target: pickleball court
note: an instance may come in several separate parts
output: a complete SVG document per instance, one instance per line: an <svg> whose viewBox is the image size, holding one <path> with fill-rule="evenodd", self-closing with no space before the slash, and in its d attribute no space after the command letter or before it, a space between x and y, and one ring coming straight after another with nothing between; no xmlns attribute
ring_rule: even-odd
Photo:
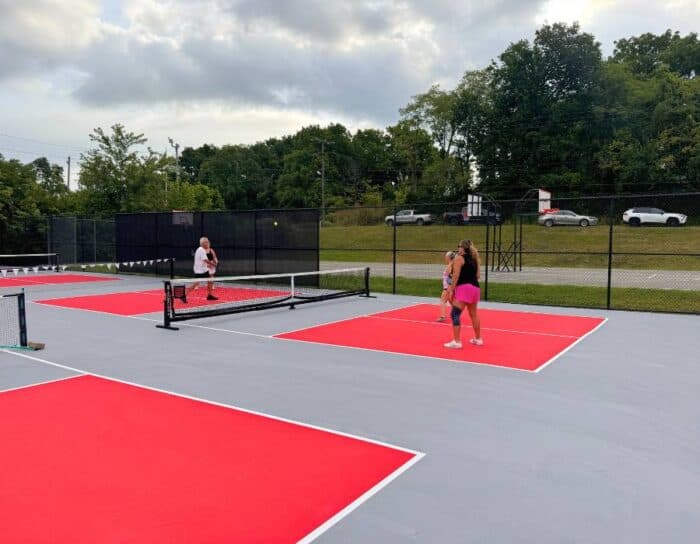
<svg viewBox="0 0 700 544"><path fill-rule="evenodd" d="M2 542L436 542L521 541L524 533L540 542L661 540L672 533L676 542L691 542L700 516L683 506L700 502L694 391L700 376L691 351L697 317L484 304L481 313L485 345L450 351L441 345L450 338L450 323L436 323L438 307L431 299L380 294L375 298L356 297L182 322L176 332L156 328L163 310L162 281L128 276L117 281L44 285L27 288L29 335L47 343L42 352L0 352L0 414L4 445L0 452L0 510L6 514L0 530ZM261 295L239 289L232 300ZM464 338L471 334L465 314Z"/></svg>

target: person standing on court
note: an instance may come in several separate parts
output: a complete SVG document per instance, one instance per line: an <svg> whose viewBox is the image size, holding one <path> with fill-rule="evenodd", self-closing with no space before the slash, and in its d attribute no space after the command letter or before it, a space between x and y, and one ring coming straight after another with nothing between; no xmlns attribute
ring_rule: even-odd
<svg viewBox="0 0 700 544"><path fill-rule="evenodd" d="M217 255L211 246L208 238L202 237L200 240L200 245L195 252L193 268L195 278L207 278L207 300L219 300L213 293L213 277L216 271L216 267L218 263ZM199 286L199 282L195 282L188 287L187 294L191 293L195 289Z"/></svg>
<svg viewBox="0 0 700 544"><path fill-rule="evenodd" d="M461 314L466 306L468 310L475 336L469 340L471 344L479 346L484 345L481 336L480 320L477 307L480 297L480 287L479 283L480 273L479 253L470 240L462 240L458 247L458 253L453 262L452 269L452 282L448 288L448 299L452 304L451 316L453 325L453 340L443 345L447 348L456 349L462 348L461 335Z"/></svg>

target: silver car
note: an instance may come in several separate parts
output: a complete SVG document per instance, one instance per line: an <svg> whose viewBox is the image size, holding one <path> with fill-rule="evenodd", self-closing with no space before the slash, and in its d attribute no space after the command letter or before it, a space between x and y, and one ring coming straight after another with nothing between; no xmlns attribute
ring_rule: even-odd
<svg viewBox="0 0 700 544"><path fill-rule="evenodd" d="M558 225L562 225L588 227L590 225L597 225L599 221L597 217L581 215L569 210L553 210L542 215L538 219L538 223L547 227Z"/></svg>

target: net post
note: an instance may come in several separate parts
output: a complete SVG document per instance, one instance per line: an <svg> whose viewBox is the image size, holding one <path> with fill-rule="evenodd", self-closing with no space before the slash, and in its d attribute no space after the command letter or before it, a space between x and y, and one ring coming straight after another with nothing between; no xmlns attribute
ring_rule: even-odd
<svg viewBox="0 0 700 544"><path fill-rule="evenodd" d="M171 324L172 292L172 286L170 281L164 281L163 321L163 324L157 324L156 327L165 329L170 330L179 330L178 327L173 327Z"/></svg>
<svg viewBox="0 0 700 544"><path fill-rule="evenodd" d="M169 275L170 279L174 279L174 265L175 259L174 257L169 259Z"/></svg>
<svg viewBox="0 0 700 544"><path fill-rule="evenodd" d="M20 293L17 294L17 300L19 324L20 346L24 347L28 346L27 330L26 317L26 311L25 294L23 288Z"/></svg>
<svg viewBox="0 0 700 544"><path fill-rule="evenodd" d="M370 297L369 277L370 275L370 267L365 267L364 272L364 294L361 296Z"/></svg>
<svg viewBox="0 0 700 544"><path fill-rule="evenodd" d="M290 277L290 300L294 301L295 291L295 276L293 273ZM293 302L290 305L290 310L295 309L295 306Z"/></svg>

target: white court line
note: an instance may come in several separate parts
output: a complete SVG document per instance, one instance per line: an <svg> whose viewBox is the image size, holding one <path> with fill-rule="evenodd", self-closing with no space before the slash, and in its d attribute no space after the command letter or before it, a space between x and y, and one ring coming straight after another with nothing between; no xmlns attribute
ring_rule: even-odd
<svg viewBox="0 0 700 544"><path fill-rule="evenodd" d="M182 326L186 327L195 328L220 332L224 332L241 335L251 336L270 339L274 336L242 331L239 331L221 328L178 322L174 322L173 325L178 327ZM158 323L162 323L162 319L156 319L137 316L124 316L134 319Z"/></svg>
<svg viewBox="0 0 700 544"><path fill-rule="evenodd" d="M49 380L28 384L21 386L0 390L0 394L29 388L34 387L51 384L76 378L86 375L82 373L76 375ZM13 353L8 350L0 350L1 351L7 353Z"/></svg>
<svg viewBox="0 0 700 544"><path fill-rule="evenodd" d="M377 440L339 431L316 425L307 423L233 405L210 400L151 386L141 384L100 374L25 354L4 350L0 350L6 353L73 372L135 387L203 403L230 409L265 418L349 438L416 455L426 455L422 452L395 445ZM78 376L70 376L73 378Z"/></svg>
<svg viewBox="0 0 700 544"><path fill-rule="evenodd" d="M511 303L495 301L480 301L479 309L502 312L550 316L557 317L573 317L593 319L597 319L600 317L593 315L586 315L565 313L561 313L541 311L510 309L505 309L501 307L494 307L492 306L484 307L483 304L507 304L510 306L516 305L519 303ZM375 314L368 314L370 317L378 314L392 312L422 306L438 306L437 304L425 303L416 303L411 305L389 310L378 312ZM548 307L546 308L559 309L569 309L566 307ZM592 310L603 310L605 309L592 308Z"/></svg>
<svg viewBox="0 0 700 544"><path fill-rule="evenodd" d="M660 274L656 273L654 274L652 274L647 277L647 279L652 279L658 276Z"/></svg>
<svg viewBox="0 0 700 544"><path fill-rule="evenodd" d="M481 330L516 333L519 334L526 334L548 336L566 338L579 338L579 336L573 335L568 335L522 330L503 329L497 328L482 327ZM438 322L415 320L400 318L385 317L374 315L376 316L366 316L375 319L381 319L395 321L401 321L434 325L444 327L445 322Z"/></svg>
<svg viewBox="0 0 700 544"><path fill-rule="evenodd" d="M302 342L317 345L336 347L382 353L398 356L404 356L443 361L458 364L469 364L514 370L519 372L536 373L550 364L604 324L608 320L606 318L596 327L578 339L554 357L536 369L531 370L493 363L488 363L406 353L389 351L385 350L342 345L306 340L286 338L280 336L294 333L321 326L345 322L367 317L376 318L378 314L423 305L422 303L401 308L356 316L304 327L297 329L277 333L273 335L265 335L261 334L207 326L176 322L174 326L180 326L233 334L285 341ZM162 323L161 319L148 318L140 315L127 315L117 314L95 310L91 310L46 304L40 302L32 301L30 302L48 307L94 313L121 318L127 318L158 323ZM539 312L521 312L539 315L560 315L558 314L546 314ZM585 317L591 319L597 319L592 316L571 316L575 317ZM509 311L513 313L521 313L517 311ZM535 334L546 334L544 333L531 333ZM560 314L566 316L571 314ZM574 336L570 338L578 338Z"/></svg>
<svg viewBox="0 0 700 544"><path fill-rule="evenodd" d="M45 307L61 310L68 310L75 311L92 313L110 316L119 317L131 318L136 319L141 319L136 315L127 315L97 310L87 309L48 303L43 301L30 301L31 304L36 304Z"/></svg>
<svg viewBox="0 0 700 544"><path fill-rule="evenodd" d="M299 544L306 544L310 543L361 505L409 469L424 457L425 453L417 453L413 458L359 497L304 537L296 542Z"/></svg>
<svg viewBox="0 0 700 544"><path fill-rule="evenodd" d="M587 333L582 336L574 342L569 346L560 352L548 361L533 371L533 372L538 373L556 360L570 350L580 342L590 335L594 333L608 321L608 318L603 318L603 320L595 327Z"/></svg>
<svg viewBox="0 0 700 544"><path fill-rule="evenodd" d="M90 372L21 353L7 352L11 354L44 364L118 383L207 404L213 405L277 421L352 439L411 454L413 457L330 518L297 542L309 543L340 521L427 455L423 452L352 434L269 414L232 405L209 400L150 386L135 383Z"/></svg>
<svg viewBox="0 0 700 544"><path fill-rule="evenodd" d="M49 304L37 301L30 301L31 303L40 305L43 307L48 307L61 310L69 310L92 313L119 318L125 318L156 323L162 323L162 319L149 318L142 315L127 315L95 310ZM255 333L212 327L179 322L175 322L174 326L180 326L210 330L221 332L226 332L234 334L258 337L263 338L273 338L273 335L266 335Z"/></svg>
<svg viewBox="0 0 700 544"><path fill-rule="evenodd" d="M298 542L310 542L334 525L426 456L425 453L386 442L320 426L270 414L233 405L175 392L147 385L140 384L103 375L21 353L16 353L5 350L0 350L13 355L58 368L126 385L194 401L230 409L249 414L331 434L411 454L413 457L344 508L315 529ZM80 376L70 376L75 378Z"/></svg>
<svg viewBox="0 0 700 544"><path fill-rule="evenodd" d="M436 360L460 365L467 364L490 367L528 373L534 373L535 371L522 368L507 366L502 364L481 362L447 358L409 353L391 351L373 348L368 348L338 344L334 344L309 340L290 338L283 338L279 336L273 336L272 339L291 342L299 342L323 346L337 347L341 348L387 354L395 356L406 357L413 357L435 361ZM475 346L474 349L481 349ZM281 335L288 333L280 333ZM443 348L447 350L450 348Z"/></svg>

